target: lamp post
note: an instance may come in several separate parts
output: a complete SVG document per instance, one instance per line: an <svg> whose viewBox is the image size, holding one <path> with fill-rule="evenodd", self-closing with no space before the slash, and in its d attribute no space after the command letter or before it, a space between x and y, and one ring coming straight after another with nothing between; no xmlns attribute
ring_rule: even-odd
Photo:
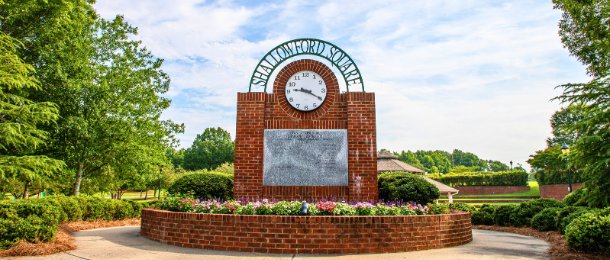
<svg viewBox="0 0 610 260"><path fill-rule="evenodd" d="M511 159L510 164L510 168L512 172L513 166L513 162Z"/></svg>
<svg viewBox="0 0 610 260"><path fill-rule="evenodd" d="M569 185L569 192L572 192L572 186L570 172L568 162L569 147L564 141L561 147L561 149L563 154L566 155L566 165L568 177Z"/></svg>
<svg viewBox="0 0 610 260"><path fill-rule="evenodd" d="M158 191L159 189L158 195L158 199L160 199L161 187L161 182L162 172L162 168L160 168L159 182L159 186Z"/></svg>

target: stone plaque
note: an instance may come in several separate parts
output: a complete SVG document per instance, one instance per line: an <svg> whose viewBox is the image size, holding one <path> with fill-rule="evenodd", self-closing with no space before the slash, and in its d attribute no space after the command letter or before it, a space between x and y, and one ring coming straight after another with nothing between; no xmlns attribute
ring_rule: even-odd
<svg viewBox="0 0 610 260"><path fill-rule="evenodd" d="M263 185L268 186L348 186L348 164L347 141L347 130L276 130L266 129L264 133L264 152Z"/></svg>

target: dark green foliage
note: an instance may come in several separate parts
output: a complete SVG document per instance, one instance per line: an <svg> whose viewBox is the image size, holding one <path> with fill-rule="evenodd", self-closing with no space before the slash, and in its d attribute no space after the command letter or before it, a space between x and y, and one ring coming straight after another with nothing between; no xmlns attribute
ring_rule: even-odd
<svg viewBox="0 0 610 260"><path fill-rule="evenodd" d="M428 204L428 212L432 214L449 214L449 205L444 203L437 203L439 204L434 203L432 204Z"/></svg>
<svg viewBox="0 0 610 260"><path fill-rule="evenodd" d="M471 220L473 225L493 225L494 223L494 216L496 208L496 207L493 206L488 204L484 204L477 210L473 212L471 216Z"/></svg>
<svg viewBox="0 0 610 260"><path fill-rule="evenodd" d="M456 202L449 204L449 209L462 211L472 213L476 211L476 208L473 206L466 203L460 202Z"/></svg>
<svg viewBox="0 0 610 260"><path fill-rule="evenodd" d="M183 176L175 181L168 189L168 193L173 194L189 194L198 199L210 199L214 198L223 200L227 200L233 198L233 175L213 172L202 172L198 173L195 173Z"/></svg>
<svg viewBox="0 0 610 260"><path fill-rule="evenodd" d="M494 224L501 226L509 226L514 225L515 221L514 221L513 217L517 211L518 211L519 207L515 205L504 205L497 207L495 211L493 216L494 220Z"/></svg>
<svg viewBox="0 0 610 260"><path fill-rule="evenodd" d="M589 211L589 208L585 207L568 206L563 208L562 208L558 211L558 215L556 217L556 226L559 231L563 234L565 234L565 229L570 222L574 219L583 214Z"/></svg>
<svg viewBox="0 0 610 260"><path fill-rule="evenodd" d="M580 250L591 252L608 252L610 249L610 215L606 214L602 214L599 212L591 212L582 215L571 222L567 227L565 235L568 246Z"/></svg>
<svg viewBox="0 0 610 260"><path fill-rule="evenodd" d="M540 212L545 208L556 207L560 208L566 206L561 202L554 199L542 198L540 199L536 199L525 202L520 203L517 209L514 214L511 218L515 227L528 226L531 224L531 220L533 216Z"/></svg>
<svg viewBox="0 0 610 260"><path fill-rule="evenodd" d="M586 204L582 199L586 192L586 188L580 188L569 194L563 199L564 204L568 206L585 206Z"/></svg>
<svg viewBox="0 0 610 260"><path fill-rule="evenodd" d="M546 208L532 217L531 223L531 227L538 229L540 231L548 231L557 230L556 219L558 215L560 208Z"/></svg>
<svg viewBox="0 0 610 260"><path fill-rule="evenodd" d="M513 171L509 172L482 173L478 172L472 173L456 173L458 174L430 175L429 177L442 183L453 187L466 186L528 186L528 175L526 172L518 171Z"/></svg>
<svg viewBox="0 0 610 260"><path fill-rule="evenodd" d="M568 184L567 170L565 169L556 169L558 170L548 169L539 170L535 173L535 177L539 185L565 184ZM574 170L570 170L570 176L573 183L583 183L585 180L581 173Z"/></svg>
<svg viewBox="0 0 610 260"><path fill-rule="evenodd" d="M440 193L437 187L427 181L421 176L405 172L388 172L380 175L378 180L379 198L388 201L401 200L405 202L414 202L420 204L426 204L431 203L440 197Z"/></svg>
<svg viewBox="0 0 610 260"><path fill-rule="evenodd" d="M41 199L17 200L0 202L0 249L5 249L19 240L24 239L29 242L44 241L48 241L56 235L59 223L71 221L86 220L94 221L99 219L108 220L118 220L140 216L142 207L147 204L123 200L115 200L93 197L75 197L51 196Z"/></svg>

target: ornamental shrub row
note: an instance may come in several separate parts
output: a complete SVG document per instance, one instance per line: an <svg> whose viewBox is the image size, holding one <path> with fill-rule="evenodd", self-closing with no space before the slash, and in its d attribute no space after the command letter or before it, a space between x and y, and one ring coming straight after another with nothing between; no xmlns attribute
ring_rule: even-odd
<svg viewBox="0 0 610 260"><path fill-rule="evenodd" d="M568 184L568 176L566 170L538 170L535 174L536 181L541 185L564 184ZM577 171L570 171L570 175L572 183L583 183L585 180L582 175Z"/></svg>
<svg viewBox="0 0 610 260"><path fill-rule="evenodd" d="M431 203L440 197L440 190L434 185L425 180L422 176L406 172L389 172L381 174L378 178L378 183L379 199L387 201L396 201L394 200L412 202L418 204L426 204Z"/></svg>
<svg viewBox="0 0 610 260"><path fill-rule="evenodd" d="M528 176L527 172L513 171L507 172L496 172L484 173L480 172L468 173L453 173L440 175L438 174L431 174L429 177L442 183L453 187L472 186L528 186Z"/></svg>
<svg viewBox="0 0 610 260"><path fill-rule="evenodd" d="M523 202L518 205L504 205L496 207L486 204L476 211L472 212L471 219L473 225L488 225L511 226L519 227L524 226L532 227L542 231L549 231L558 230L565 235L568 246L581 250L591 252L605 252L610 249L610 207L603 209L594 209L586 207L572 206L567 206L563 203L552 199L535 199L528 202Z"/></svg>
<svg viewBox="0 0 610 260"><path fill-rule="evenodd" d="M42 199L32 199L4 201L0 202L0 249L6 249L21 239L23 239L29 242L48 241L56 236L59 223L82 220L118 220L128 218L140 217L142 207L148 207L149 205L145 203L138 203L126 200L115 200L92 197L78 197L50 196Z"/></svg>

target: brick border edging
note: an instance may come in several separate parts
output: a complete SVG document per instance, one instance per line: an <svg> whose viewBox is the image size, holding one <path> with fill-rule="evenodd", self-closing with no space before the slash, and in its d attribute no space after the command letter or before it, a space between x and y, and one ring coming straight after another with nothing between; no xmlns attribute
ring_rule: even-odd
<svg viewBox="0 0 610 260"><path fill-rule="evenodd" d="M148 208L142 210L141 232L142 236L166 244L184 247L229 251L294 254L350 254L373 253L389 253L442 248L461 245L472 241L470 213L464 212L439 215L405 216L270 216L248 215L207 214L172 212Z"/></svg>

